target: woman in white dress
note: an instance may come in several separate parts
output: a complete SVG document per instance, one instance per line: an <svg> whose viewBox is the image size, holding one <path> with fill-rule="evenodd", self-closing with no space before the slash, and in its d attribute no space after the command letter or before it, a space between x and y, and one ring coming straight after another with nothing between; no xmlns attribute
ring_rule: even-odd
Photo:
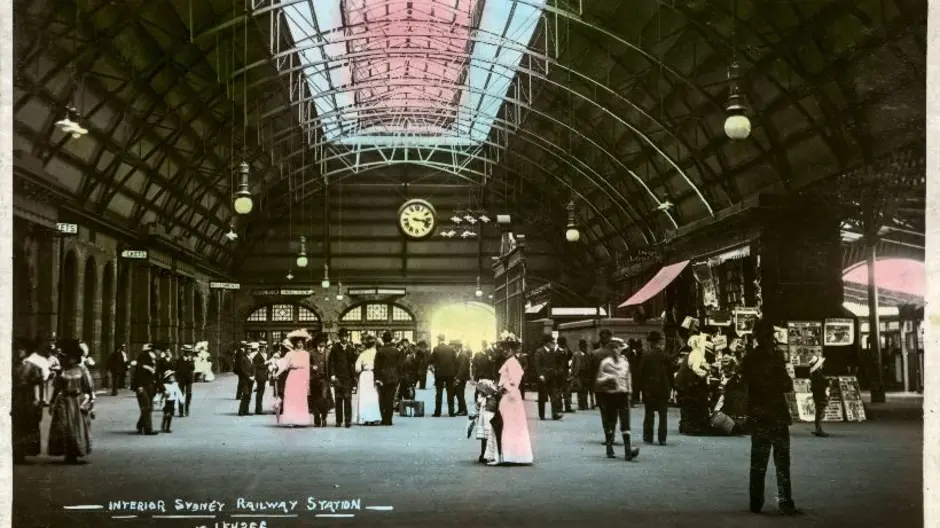
<svg viewBox="0 0 940 528"><path fill-rule="evenodd" d="M376 340L374 336L367 335L362 338L364 349L355 363L355 370L359 376L357 389L358 401L357 407L358 425L375 425L381 422L381 415L377 390L375 386L374 367L376 352Z"/></svg>

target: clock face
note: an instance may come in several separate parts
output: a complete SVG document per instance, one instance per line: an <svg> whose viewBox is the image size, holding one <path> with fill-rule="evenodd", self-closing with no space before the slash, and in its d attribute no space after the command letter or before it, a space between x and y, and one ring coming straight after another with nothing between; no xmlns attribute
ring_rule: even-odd
<svg viewBox="0 0 940 528"><path fill-rule="evenodd" d="M406 236L416 239L424 238L432 234L436 226L436 212L431 204L425 200L413 199L403 204L399 210L399 227Z"/></svg>

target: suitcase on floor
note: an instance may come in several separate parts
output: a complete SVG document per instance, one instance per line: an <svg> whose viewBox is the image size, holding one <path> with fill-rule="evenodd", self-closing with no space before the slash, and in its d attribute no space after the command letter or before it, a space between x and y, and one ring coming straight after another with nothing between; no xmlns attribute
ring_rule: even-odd
<svg viewBox="0 0 940 528"><path fill-rule="evenodd" d="M406 400L399 401L399 415L402 417L424 417L424 401Z"/></svg>

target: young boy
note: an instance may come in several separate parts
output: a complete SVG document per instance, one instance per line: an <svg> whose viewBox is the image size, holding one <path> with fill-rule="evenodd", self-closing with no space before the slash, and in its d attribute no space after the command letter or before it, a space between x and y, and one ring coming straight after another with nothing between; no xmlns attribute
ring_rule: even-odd
<svg viewBox="0 0 940 528"><path fill-rule="evenodd" d="M171 370L167 370L164 374L164 380L162 393L163 403L163 418L161 428L162 432L167 433L172 433L170 428L177 404L184 401L182 393L175 379L175 373Z"/></svg>
<svg viewBox="0 0 940 528"><path fill-rule="evenodd" d="M816 356L811 359L809 364L810 374L810 384L815 406L815 430L813 434L818 437L828 437L828 434L824 432L821 425L823 416L828 405L829 387L829 382L821 370L824 362L824 358L820 356Z"/></svg>

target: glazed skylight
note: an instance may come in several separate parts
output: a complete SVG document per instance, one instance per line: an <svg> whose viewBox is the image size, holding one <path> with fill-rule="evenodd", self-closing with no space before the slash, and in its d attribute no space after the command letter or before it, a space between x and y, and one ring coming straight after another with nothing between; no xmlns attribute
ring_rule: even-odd
<svg viewBox="0 0 940 528"><path fill-rule="evenodd" d="M285 15L294 40L302 54L320 125L328 141L351 146L476 146L486 139L534 33L546 0L313 0L285 6Z"/></svg>

